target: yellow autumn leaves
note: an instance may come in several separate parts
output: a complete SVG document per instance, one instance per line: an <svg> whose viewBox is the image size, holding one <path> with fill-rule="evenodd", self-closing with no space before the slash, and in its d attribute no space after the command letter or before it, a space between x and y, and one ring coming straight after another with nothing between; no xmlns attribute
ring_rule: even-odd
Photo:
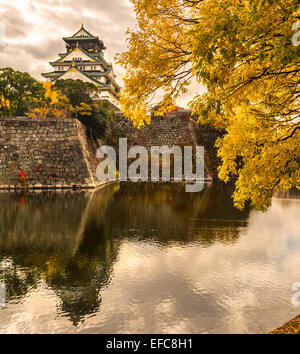
<svg viewBox="0 0 300 354"><path fill-rule="evenodd" d="M85 116L92 116L92 107L84 102L81 102L80 105L71 105L69 100L66 96L62 94L60 90L56 89L51 82L41 82L45 90L45 95L47 103L36 108L32 108L26 115L31 118L45 118L49 116L57 118L65 118L70 116L70 112L74 117L78 117L78 115Z"/></svg>
<svg viewBox="0 0 300 354"><path fill-rule="evenodd" d="M45 90L45 95L46 101L44 104L40 104L39 107L32 108L25 114L31 118L45 118L50 115L56 118L65 118L67 115L67 109L68 101L67 97L63 96L59 90L54 89L52 82L40 82Z"/></svg>
<svg viewBox="0 0 300 354"><path fill-rule="evenodd" d="M117 61L126 68L125 86L121 95L121 104L126 117L138 127L150 122L151 105L159 103L158 113L163 114L172 109L177 98L186 93L192 82L198 82L198 88L189 91L191 98L190 107L199 117L200 122L213 124L217 127L225 129L226 135L217 142L218 152L221 159L220 178L226 181L234 174L238 178L234 195L234 201L237 207L242 208L249 199L260 210L266 208L274 191L295 187L300 189L299 170L300 142L299 138L300 120L299 84L300 80L300 48L292 45L293 25L300 17L300 5L298 0L228 0L222 1L208 0L204 1L170 0L131 0L137 17L137 25L127 33L129 46L127 52L120 54ZM205 94L201 94L201 87L205 87Z"/></svg>

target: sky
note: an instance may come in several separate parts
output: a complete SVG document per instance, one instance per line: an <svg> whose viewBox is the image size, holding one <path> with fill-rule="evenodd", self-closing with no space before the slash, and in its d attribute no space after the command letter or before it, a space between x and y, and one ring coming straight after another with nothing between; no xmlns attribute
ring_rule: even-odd
<svg viewBox="0 0 300 354"><path fill-rule="evenodd" d="M62 38L75 34L83 23L87 30L104 41L106 48L105 53L105 59L113 64L118 83L122 86L122 79L125 75L125 70L115 63L114 59L117 53L125 51L127 47L126 36L127 29L132 27L136 24L135 14L129 0L0 0L0 67L11 67L16 70L30 73L34 78L44 81L40 73L51 72L52 68L48 62L59 59L58 53L65 53L65 43ZM198 92L203 90L197 83L193 81L190 91L177 101L177 105L186 107L191 98ZM155 101L159 101L162 96L160 92L156 96Z"/></svg>
<svg viewBox="0 0 300 354"><path fill-rule="evenodd" d="M107 61L114 63L114 58L117 53L126 50L125 34L127 29L135 25L135 16L129 0L12 0L1 0L0 7L0 33L4 24L5 30L5 46L0 46L0 67L11 67L16 70L29 72L35 79L44 80L40 73L53 71L48 61L58 60L58 53L65 53L65 44L61 37L70 36L77 32L83 23L87 30L101 39L107 48L104 55ZM114 70L121 84L125 72L121 67L114 65Z"/></svg>

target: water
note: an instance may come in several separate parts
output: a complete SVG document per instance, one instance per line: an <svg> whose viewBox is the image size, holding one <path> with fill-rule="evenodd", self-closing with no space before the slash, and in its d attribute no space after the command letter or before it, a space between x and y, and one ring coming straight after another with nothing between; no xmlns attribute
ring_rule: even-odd
<svg viewBox="0 0 300 354"><path fill-rule="evenodd" d="M185 193L184 186L163 184L126 184L119 186L114 184L98 192L83 192L0 193L0 282L6 286L6 308L0 308L0 333L265 333L276 328L300 313L300 309L291 304L293 282L300 282L300 195L294 192L274 197L272 206L265 214L249 208L241 212L234 209L231 199L232 188L221 185L207 185L202 193L195 194Z"/></svg>

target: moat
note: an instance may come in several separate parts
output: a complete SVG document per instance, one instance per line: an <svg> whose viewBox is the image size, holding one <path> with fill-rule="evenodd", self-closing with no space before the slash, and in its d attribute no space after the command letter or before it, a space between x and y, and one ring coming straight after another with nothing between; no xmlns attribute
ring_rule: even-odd
<svg viewBox="0 0 300 354"><path fill-rule="evenodd" d="M99 191L16 192L0 192L0 282L6 286L6 308L0 308L0 333L266 333L283 324L300 313L300 308L292 305L292 285L300 280L300 193L292 191L288 193L274 196L270 209L265 214L249 207L241 212L234 208L231 200L232 186L207 184L201 193L186 193L183 185L169 184L129 184L111 185Z"/></svg>

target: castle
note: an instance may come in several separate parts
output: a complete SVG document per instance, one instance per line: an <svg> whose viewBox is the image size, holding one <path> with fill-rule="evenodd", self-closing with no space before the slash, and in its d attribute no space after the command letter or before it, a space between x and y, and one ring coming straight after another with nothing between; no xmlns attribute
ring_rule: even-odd
<svg viewBox="0 0 300 354"><path fill-rule="evenodd" d="M88 32L83 26L72 36L63 38L66 44L66 53L59 54L59 59L49 64L54 68L54 71L48 73L44 73L41 75L49 81L54 82L59 79L79 79L83 81L92 83L97 87L99 100L103 100L107 101L115 108L120 109L118 95L121 89L116 80L112 65L105 61L102 51L106 49L102 41L97 37Z"/></svg>

